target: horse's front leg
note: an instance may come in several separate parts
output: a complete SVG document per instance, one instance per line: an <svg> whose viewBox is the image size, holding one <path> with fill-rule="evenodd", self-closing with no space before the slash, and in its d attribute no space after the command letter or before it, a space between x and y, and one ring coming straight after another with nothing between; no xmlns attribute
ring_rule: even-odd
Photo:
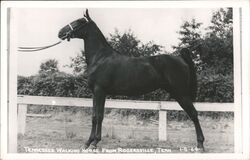
<svg viewBox="0 0 250 160"><path fill-rule="evenodd" d="M93 101L92 116L92 127L91 132L89 138L85 144L84 148L87 149L94 140L95 138L96 128L97 124L96 111L96 101L94 96Z"/></svg>
<svg viewBox="0 0 250 160"><path fill-rule="evenodd" d="M97 86L94 89L94 98L95 110L95 114L94 121L96 125L95 133L94 135L94 139L91 143L91 144L93 148L97 148L97 144L101 139L102 128L102 124L104 116L104 108L106 95L102 88L101 88Z"/></svg>

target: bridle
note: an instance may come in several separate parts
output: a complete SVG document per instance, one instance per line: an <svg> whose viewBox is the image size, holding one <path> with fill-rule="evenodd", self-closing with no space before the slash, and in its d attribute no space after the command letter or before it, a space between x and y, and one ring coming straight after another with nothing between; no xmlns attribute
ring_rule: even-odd
<svg viewBox="0 0 250 160"><path fill-rule="evenodd" d="M62 39L66 39L66 37L69 42L70 40L70 35L74 32L78 30L86 25L87 25L87 23L83 24L80 24L74 27L70 24L72 23L69 23L68 25L70 29L70 32L69 30L63 38L62 36Z"/></svg>
<svg viewBox="0 0 250 160"><path fill-rule="evenodd" d="M51 45L39 47L18 47L18 51L21 52L33 52L42 50L50 48L57 45L61 43L62 42L61 40ZM88 23L77 25L79 26L73 27L70 22L68 25L71 30L71 31L66 34L63 38L64 39L66 39L67 38L69 42L70 38L70 34L72 34L72 32L79 30L79 29L87 24Z"/></svg>
<svg viewBox="0 0 250 160"><path fill-rule="evenodd" d="M70 22L68 25L73 32L74 30L72 26Z"/></svg>
<svg viewBox="0 0 250 160"><path fill-rule="evenodd" d="M89 21L86 20L86 23L77 25L78 26L73 27L70 22L68 25L70 27L71 31L76 31L80 29L82 27L83 27L88 24Z"/></svg>

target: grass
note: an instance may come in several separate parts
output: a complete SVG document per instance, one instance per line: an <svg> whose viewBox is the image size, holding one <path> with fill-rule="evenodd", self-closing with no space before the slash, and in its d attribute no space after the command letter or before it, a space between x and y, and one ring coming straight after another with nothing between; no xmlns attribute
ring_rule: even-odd
<svg viewBox="0 0 250 160"><path fill-rule="evenodd" d="M69 139L74 139L72 138L76 137L76 133L71 131L66 130L66 138Z"/></svg>
<svg viewBox="0 0 250 160"><path fill-rule="evenodd" d="M174 120L168 121L167 127L168 127L168 142L158 142L158 125L150 123L148 120L140 120L133 115L131 116L123 116L116 112L112 111L105 115L103 123L102 135L102 140L98 145L105 148L115 148L119 147L128 148L155 148L159 147L172 149L172 153L180 153L179 147L191 146L195 148L196 142L196 138L193 123L189 120ZM18 152L24 152L24 147L41 148L55 148L59 147L71 149L76 149L83 145L88 138L91 128L91 114L80 110L76 112L67 111L57 112L50 112L53 116L50 118L40 118L28 117L26 131L25 135L18 135ZM206 140L205 142L206 152L211 153L229 153L234 151L234 129L233 116L228 118L222 116L215 118L200 115L199 117Z"/></svg>
<svg viewBox="0 0 250 160"><path fill-rule="evenodd" d="M105 109L105 114L108 116L113 117L115 116L124 118L128 118L133 121L135 119L144 120L144 121L135 121L138 123L143 123L149 119L153 119L158 120L158 111L148 110L140 110L120 109L111 109L107 108L109 109ZM58 114L56 113L62 114L60 113L72 114L76 114L80 113L88 115L92 114L91 108L87 108L71 107L64 106L66 107L59 106L61 107L55 106L42 106L30 105L28 108L28 113L39 114L53 113ZM224 118L229 119L233 119L235 115L231 112L199 112L199 116L207 118L211 118L217 120L223 119ZM189 119L187 115L184 111L168 111L167 114L168 120L181 121L185 121Z"/></svg>

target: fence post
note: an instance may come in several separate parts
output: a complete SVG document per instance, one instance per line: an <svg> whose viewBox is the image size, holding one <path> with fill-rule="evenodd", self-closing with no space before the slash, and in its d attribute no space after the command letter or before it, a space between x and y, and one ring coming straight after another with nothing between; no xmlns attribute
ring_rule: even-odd
<svg viewBox="0 0 250 160"><path fill-rule="evenodd" d="M167 111L163 110L161 110L161 103L158 104L160 105L159 108L160 108L159 111L159 132L158 130L159 141L166 141L167 139Z"/></svg>
<svg viewBox="0 0 250 160"><path fill-rule="evenodd" d="M25 134L26 122L26 121L27 106L29 105L26 104L18 104L18 119L17 117L18 123L17 122L18 126L18 133L21 133L23 135Z"/></svg>

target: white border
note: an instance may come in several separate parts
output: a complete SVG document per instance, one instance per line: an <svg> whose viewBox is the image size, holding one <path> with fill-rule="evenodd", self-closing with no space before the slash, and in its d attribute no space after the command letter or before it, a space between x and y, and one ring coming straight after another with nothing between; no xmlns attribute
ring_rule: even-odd
<svg viewBox="0 0 250 160"><path fill-rule="evenodd" d="M7 142L7 138L3 138L3 137L7 137L7 131L6 133L7 128L7 124L6 122L7 116L3 114L7 114L7 76L8 78L7 69L7 62L8 60L6 52L7 43L6 39L7 35L7 31L6 30L7 26L3 26L3 22L5 24L7 21L7 15L6 17L7 9L5 8L1 8L1 64L1 87L0 85L1 91L1 96L0 94L1 102L1 152L0 152L2 156L5 153L7 153L7 148L2 146L6 146ZM5 37L5 40L2 39L2 37ZM1 156L0 159L2 158Z"/></svg>
<svg viewBox="0 0 250 160"><path fill-rule="evenodd" d="M9 49L8 58L9 63L8 66L8 89L9 95L7 95L9 101L8 104L8 111L9 115L15 115L15 116L9 116L8 119L8 134L9 132L8 139L8 152L17 152L17 150L10 150L13 148L10 146L14 146L17 145L17 139L10 137L15 137L17 132L17 126L16 128L17 122L17 118L16 114L17 112L17 107L13 107L16 106L17 106L17 96L13 96L18 94L17 93L17 59L16 48L17 48L16 44L16 40L15 38L7 40L10 42L7 42L9 46L8 51ZM11 37L15 37L17 28L13 20L11 11L9 16L11 17L10 20L10 29L8 30L9 34L9 38Z"/></svg>
<svg viewBox="0 0 250 160"><path fill-rule="evenodd" d="M243 141L242 146L243 144L243 153L246 153L247 157L246 159L250 159L250 98L249 100L250 94L250 45L250 3L249 0L245 7L242 11L242 38L242 86L242 106L244 107L242 111L242 123L243 131L242 135Z"/></svg>
<svg viewBox="0 0 250 160"><path fill-rule="evenodd" d="M98 1L94 2L89 1L83 2L75 1L77 2L68 1L58 2L49 2L41 1L37 2L31 1L23 1L19 2L9 1L11 2L5 1L1 2L1 127L3 128L1 131L1 158L8 159L30 159L34 158L45 159L73 159L96 159L126 159L130 158L135 159L209 159L249 159L249 92L249 77L250 73L249 69L250 67L249 62L250 58L249 53L249 0L228 0L226 1L164 1L158 2L146 1L138 1L134 2L128 1L127 2L123 1ZM237 125L242 125L243 132L238 133L236 138L237 142L235 144L240 146L236 148L237 153L227 154L116 154L111 156L107 154L83 154L79 155L65 154L13 154L7 153L7 148L2 146L7 146L7 117L8 113L7 108L7 86L8 82L7 77L8 76L7 69L8 62L7 51L7 27L5 24L7 20L7 8L10 7L31 8L35 7L40 8L111 8L181 8L179 7L188 8L205 8L232 7L237 8L242 8L242 65L238 66L236 70L241 69L238 67L242 67L242 90L240 89L236 91L240 98L235 100L241 104L242 102L242 107L239 111L236 107L236 116L241 115L234 124ZM10 64L11 69L10 80L12 87L16 87L16 77L14 76L16 71L16 55L11 55L10 60ZM16 91L10 94L10 102L14 107L16 100ZM10 125L16 124L16 117L12 117L10 120ZM10 112L16 112L15 107L12 111L10 108ZM236 46L240 47L240 45L233 45ZM240 141L242 137L243 142ZM241 92L243 93L241 98ZM235 126L236 129L239 126Z"/></svg>
<svg viewBox="0 0 250 160"><path fill-rule="evenodd" d="M241 62L241 45L240 41L241 37L241 33L240 29L241 23L240 21L241 9L237 7L233 9L233 39L234 67L234 93L241 93L241 83L237 83L240 82L241 82L241 63L234 63L237 62ZM234 94L234 127L235 125L234 134L234 150L236 153L240 153L242 150L242 139L241 130L236 130L236 128L242 128L241 123L242 125L242 119L240 118L235 118L237 117L241 117L242 110L241 107L241 94Z"/></svg>

